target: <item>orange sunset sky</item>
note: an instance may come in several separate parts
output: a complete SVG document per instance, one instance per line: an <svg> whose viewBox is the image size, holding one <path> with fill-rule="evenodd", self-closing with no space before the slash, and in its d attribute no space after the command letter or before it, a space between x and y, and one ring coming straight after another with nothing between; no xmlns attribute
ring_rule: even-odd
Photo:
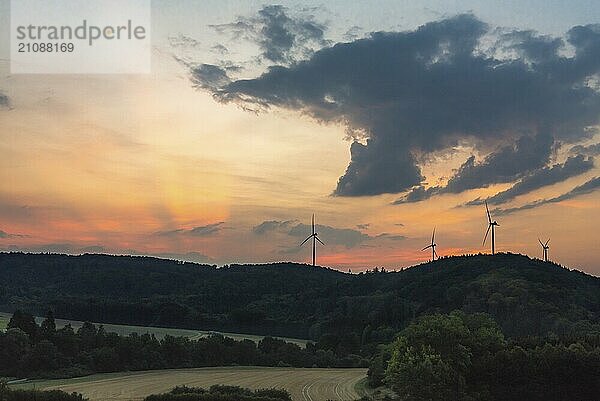
<svg viewBox="0 0 600 401"><path fill-rule="evenodd" d="M258 2L153 2L151 75L11 75L7 39L0 42L0 251L16 251L153 255L215 264L281 261L310 262L310 247L297 247L309 233L311 214L315 213L319 235L326 245L318 248L318 264L355 272L378 266L394 269L429 260L431 254L420 250L429 243L434 226L439 255L489 252L489 244L481 245L488 222L481 202L530 178L531 187L508 200L489 206L498 221L497 250L542 257L538 239L550 239L550 258L569 267L600 275L598 240L600 202L597 134L600 111L600 31L593 17L600 15L597 3L584 1L544 8L534 19L531 13L535 1L525 8L516 2L506 10L490 2L418 2L410 6L387 0L370 7L349 2L313 3L282 2L280 9ZM517 108L476 99L479 88L456 89L442 79L411 92L403 90L422 75L400 77L409 57L428 57L423 46L439 39L439 51L423 67L427 73L468 61L473 76L482 60L488 63L478 81L506 79L505 88L515 83L510 77L492 75L510 60L532 85L548 80L526 93L550 91ZM389 44L400 55L397 60L368 60L369 51ZM556 60L569 60L574 78L562 82L551 71ZM8 0L0 0L0 26L7 37ZM293 41L281 45L266 28L281 28ZM500 54L485 54L500 40L513 43ZM468 173L474 183L459 190L449 190ZM474 49L462 54L472 31L478 40ZM544 54L536 57L524 44L543 46ZM431 189L421 201L406 201L408 196ZM511 166L493 167L497 156ZM381 89L401 86L402 95ZM232 26L236 21L247 24L241 32ZM591 54L585 72L577 68ZM462 76L445 75L459 85ZM394 33L387 36L372 35L376 30ZM439 99L441 111L430 111ZM323 72L330 64L341 70ZM271 72L280 67L282 80ZM417 112L407 112L415 101ZM418 167L417 181L410 171ZM526 145L535 148L524 156ZM330 80L316 86L313 80Z"/></svg>

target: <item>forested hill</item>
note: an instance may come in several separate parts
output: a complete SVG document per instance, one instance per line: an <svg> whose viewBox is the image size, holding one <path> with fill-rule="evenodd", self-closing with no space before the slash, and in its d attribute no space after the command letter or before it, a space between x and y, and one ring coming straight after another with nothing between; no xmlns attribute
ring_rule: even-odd
<svg viewBox="0 0 600 401"><path fill-rule="evenodd" d="M12 253L0 255L0 311L20 309L40 315L51 309L57 317L99 322L193 328L309 338L355 345L387 341L416 316L436 312L447 312L458 309L468 312L486 312L494 316L507 336L586 333L600 331L600 278L520 255L507 254L452 257L394 272L372 272L360 274L346 274L334 270L287 263L260 265L236 265L220 268L153 258L99 255L74 256Z"/></svg>

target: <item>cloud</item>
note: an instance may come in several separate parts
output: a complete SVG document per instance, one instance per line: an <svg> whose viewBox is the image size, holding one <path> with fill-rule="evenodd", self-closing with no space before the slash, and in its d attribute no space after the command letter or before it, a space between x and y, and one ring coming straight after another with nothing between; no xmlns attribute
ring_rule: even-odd
<svg viewBox="0 0 600 401"><path fill-rule="evenodd" d="M71 243L46 243L44 244L16 245L10 245L6 247L0 248L1 251L16 252L43 253L71 254L96 253L108 253L105 247L100 245L84 246ZM0 238L30 238L30 235L12 234L8 234L0 230Z"/></svg>
<svg viewBox="0 0 600 401"><path fill-rule="evenodd" d="M401 198L394 201L393 204L399 204L414 203L422 201L428 199L433 196L440 193L441 188L438 186L427 188L422 185L418 186L414 187L405 195Z"/></svg>
<svg viewBox="0 0 600 401"><path fill-rule="evenodd" d="M354 25L345 32L343 36L343 40L348 41L353 41L357 39L362 36L363 32L363 30L360 26Z"/></svg>
<svg viewBox="0 0 600 401"><path fill-rule="evenodd" d="M517 31L499 38L499 45L487 49L482 37L494 32L489 26L469 13L428 23L413 31L372 33L369 37L324 48L293 64L273 66L256 78L225 81L222 86L206 85L218 102L232 102L249 109L288 108L327 123L344 124L356 139L350 147L351 161L333 193L340 196L357 196L404 192L425 184L418 161L434 152L447 149L466 141L481 150L493 145L500 149L479 164L473 159L466 162L445 191L452 192L517 179L547 163L549 151L556 141L573 143L591 136L600 116L600 93L587 83L600 69L600 25L574 26L564 40L574 49L570 55L563 55L563 39L537 35L531 31ZM516 148L505 146L518 141ZM529 149L537 149L540 153L531 153Z"/></svg>
<svg viewBox="0 0 600 401"><path fill-rule="evenodd" d="M574 188L570 191L554 198L542 199L536 201L519 207L503 209L497 208L493 210L493 215L506 215L525 210L533 209L547 204L556 203L583 195L591 193L600 188L600 177L596 177L583 184Z"/></svg>
<svg viewBox="0 0 600 401"><path fill-rule="evenodd" d="M334 245L342 245L348 248L352 248L370 239L370 236L357 230L346 228L337 228L329 226L316 224L315 231L319 234L319 238L327 244ZM311 226L300 223L291 228L288 234L302 240L311 234Z"/></svg>
<svg viewBox="0 0 600 401"><path fill-rule="evenodd" d="M580 145L575 146L570 149L570 153L575 154L579 154L588 156L592 156L592 157L600 155L600 143L596 143L588 146L584 146Z"/></svg>
<svg viewBox="0 0 600 401"><path fill-rule="evenodd" d="M261 57L271 62L281 64L288 64L294 62L297 57L305 57L312 53L313 47L322 47L328 43L324 38L326 26L315 21L312 15L290 17L290 10L280 5L269 5L263 7L255 17L239 17L234 23L211 25L217 32L230 34L234 40L244 39L257 43L261 50Z"/></svg>
<svg viewBox="0 0 600 401"><path fill-rule="evenodd" d="M376 238L380 238L395 241L402 241L409 238L403 235L386 233L383 233L378 235L377 234Z"/></svg>
<svg viewBox="0 0 600 401"><path fill-rule="evenodd" d="M171 46L177 48L196 48L201 46L201 42L191 37L181 34L176 35L178 36L170 36L168 39Z"/></svg>
<svg viewBox="0 0 600 401"><path fill-rule="evenodd" d="M0 90L0 109L5 108L5 109L9 109L11 105L10 102L10 98L2 92Z"/></svg>
<svg viewBox="0 0 600 401"><path fill-rule="evenodd" d="M76 250L75 246L71 244L67 243L50 243L48 244L34 245L21 247L15 246L10 247L10 251L19 251L35 253L50 253L69 254L73 254Z"/></svg>
<svg viewBox="0 0 600 401"><path fill-rule="evenodd" d="M189 231L189 234L195 236L208 236L217 233L222 228L221 226L225 223L223 222L217 222L219 223L215 223L203 226L199 226L194 228Z"/></svg>
<svg viewBox="0 0 600 401"><path fill-rule="evenodd" d="M217 44L211 47L211 51L216 53L222 56L227 54L229 53L229 49L225 46L221 44Z"/></svg>
<svg viewBox="0 0 600 401"><path fill-rule="evenodd" d="M220 222L196 227L189 229L183 228L172 230L156 232L155 235L162 236L176 236L183 235L197 237L205 237L213 235L219 232L223 228L222 225L226 222Z"/></svg>
<svg viewBox="0 0 600 401"><path fill-rule="evenodd" d="M214 90L227 84L231 81L224 69L218 66L209 64L202 64L197 66L192 67L191 71L193 82L200 88Z"/></svg>
<svg viewBox="0 0 600 401"><path fill-rule="evenodd" d="M356 142L352 143L350 150L351 156L351 161L343 176L339 178L334 194L344 196L357 196L378 195L384 192L397 193L409 188L424 179L413 155L398 147L395 152L388 143L368 139L366 145Z"/></svg>
<svg viewBox="0 0 600 401"><path fill-rule="evenodd" d="M319 234L319 238L328 245L340 245L348 248L352 248L365 242L376 238L355 229L347 228L338 228L325 225L315 224L315 231ZM300 223L296 220L287 220L283 221L273 220L267 220L252 228L252 232L258 235L263 235L271 233L278 233L290 236L295 237L298 244L312 233L312 229L311 225ZM296 246L290 248L286 247L282 253L294 253L298 251Z"/></svg>
<svg viewBox="0 0 600 401"><path fill-rule="evenodd" d="M459 193L466 190L484 187L497 183L510 182L521 176L527 171L531 171L545 165L550 158L553 140L547 135L539 135L533 138L526 136L520 138L514 146L507 146L489 155L479 164L475 163L473 157L468 159L449 180L447 184L440 192L444 193Z"/></svg>
<svg viewBox="0 0 600 401"><path fill-rule="evenodd" d="M277 252L278 254L285 255L294 255L300 252L302 249L303 248L298 245L294 245L296 246L288 247L283 247L279 250Z"/></svg>
<svg viewBox="0 0 600 401"><path fill-rule="evenodd" d="M270 232L277 231L284 229L289 229L292 225L297 224L296 220L279 221L273 220L268 220L270 221L265 221L258 225L252 228L253 233L260 235L262 235Z"/></svg>
<svg viewBox="0 0 600 401"><path fill-rule="evenodd" d="M508 202L518 196L526 194L543 187L551 185L590 171L594 166L592 158L585 158L582 154L574 157L570 157L562 164L556 164L550 167L545 167L534 172L524 177L518 182L508 189L486 199L488 203L496 205ZM467 203L466 206L480 205L485 202L479 198Z"/></svg>
<svg viewBox="0 0 600 401"><path fill-rule="evenodd" d="M490 154L481 163L476 163L474 156L469 157L450 178L445 186L438 186L425 189L422 185L415 187L402 198L394 202L395 204L412 203L425 200L437 194L452 193L460 193L467 190L486 187L492 184L511 182L521 177L528 172L544 166L549 160L552 150L553 140L547 135L538 135L534 137L524 136L518 139L514 145L505 146Z"/></svg>
<svg viewBox="0 0 600 401"><path fill-rule="evenodd" d="M101 253L105 253L108 251L107 250L104 246L98 245L94 245L90 246L82 247L80 251L84 253L97 253L95 254Z"/></svg>
<svg viewBox="0 0 600 401"><path fill-rule="evenodd" d="M525 62L538 64L551 61L555 58L557 53L564 45L564 41L560 38L554 38L550 36L538 35L535 31L529 30L523 31L514 31L502 35L502 40L500 44L505 50L514 50Z"/></svg>
<svg viewBox="0 0 600 401"><path fill-rule="evenodd" d="M29 235L18 234L8 233L2 230L0 230L0 239L20 238L27 238L28 236Z"/></svg>
<svg viewBox="0 0 600 401"><path fill-rule="evenodd" d="M151 256L168 259L191 262L195 263L204 264L213 264L215 261L207 255L202 254L198 252L189 252L185 253L165 253L147 254L147 256Z"/></svg>
<svg viewBox="0 0 600 401"><path fill-rule="evenodd" d="M26 246L20 246L12 245L4 248L0 248L1 251L14 252L47 253L52 253L76 255L87 253L98 254L112 254L121 255L144 256L154 257L205 264L213 264L215 260L205 255L197 252L177 253L155 253L141 252L133 249L111 252L101 245L96 245L81 247L77 245L68 243L52 243Z"/></svg>

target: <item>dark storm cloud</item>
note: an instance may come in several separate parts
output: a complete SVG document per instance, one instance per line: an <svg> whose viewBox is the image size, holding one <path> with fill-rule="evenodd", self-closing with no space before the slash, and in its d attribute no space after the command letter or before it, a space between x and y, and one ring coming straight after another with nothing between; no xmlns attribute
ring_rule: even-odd
<svg viewBox="0 0 600 401"><path fill-rule="evenodd" d="M184 228L166 231L161 231L156 233L156 235L163 236L175 236L182 235L198 237L204 237L213 235L219 232L223 227L224 222L220 222L196 227L189 229L184 229Z"/></svg>
<svg viewBox="0 0 600 401"><path fill-rule="evenodd" d="M358 142L353 142L350 149L351 161L343 176L339 178L334 194L344 196L354 196L377 195L383 192L395 193L403 191L420 182L424 179L413 155L400 147L393 148L392 145L368 138L366 146Z"/></svg>
<svg viewBox="0 0 600 401"><path fill-rule="evenodd" d="M225 69L215 65L207 64L200 64L202 65L195 66L191 68L192 80L197 86L204 89L213 90L228 84L230 80Z"/></svg>
<svg viewBox="0 0 600 401"><path fill-rule="evenodd" d="M288 8L279 5L269 5L262 8L255 17L239 17L234 23L211 25L218 32L231 34L235 40L243 39L252 41L258 44L262 52L261 56L268 61L280 64L285 64L293 62L297 56L306 56L311 53L311 45L322 47L328 43L324 38L325 25L316 22L312 16L303 16L291 17Z"/></svg>
<svg viewBox="0 0 600 401"><path fill-rule="evenodd" d="M400 205L398 204L414 203L426 200L435 195L440 193L441 187L438 186L426 188L422 185L414 187L405 195L401 198L393 202L393 204Z"/></svg>
<svg viewBox="0 0 600 401"><path fill-rule="evenodd" d="M539 135L534 138L525 136L519 139L515 146L507 146L487 156L484 161L478 164L474 162L474 157L469 158L449 180L441 192L448 193L458 193L468 190L482 187L497 183L510 182L520 177L524 172L531 171L545 165L549 160L551 154L553 141L549 136Z"/></svg>
<svg viewBox="0 0 600 401"><path fill-rule="evenodd" d="M504 34L501 39L500 44L504 49L515 50L523 60L530 63L538 63L547 62L553 60L558 52L564 45L564 41L560 38L556 38L549 36L539 35L534 31L529 30L525 31L516 31Z"/></svg>
<svg viewBox="0 0 600 401"><path fill-rule="evenodd" d="M550 167L544 167L524 177L518 182L507 190L500 192L493 196L487 199L487 203L498 205L509 201L519 196L533 191L543 187L551 185L582 174L591 170L594 166L592 158L585 158L582 154L574 157L570 157L562 164L556 164ZM468 206L476 205L480 205L485 202L481 199L476 199L467 203Z"/></svg>
<svg viewBox="0 0 600 401"><path fill-rule="evenodd" d="M344 35L343 36L343 40L348 41L352 41L357 39L362 36L363 30L360 26L355 25L348 29Z"/></svg>
<svg viewBox="0 0 600 401"><path fill-rule="evenodd" d="M594 144L587 146L578 145L573 147L570 149L570 153L575 154L579 154L588 156L592 156L592 157L600 155L600 143L596 143L598 144Z"/></svg>
<svg viewBox="0 0 600 401"><path fill-rule="evenodd" d="M503 209L498 208L491 212L496 215L506 215L525 210L533 209L547 204L556 203L574 198L578 196L585 195L593 192L600 188L600 177L596 177L583 184L574 188L570 191L554 198L544 199L539 200L519 207Z"/></svg>
<svg viewBox="0 0 600 401"><path fill-rule="evenodd" d="M550 158L553 142L552 138L546 135L538 135L534 137L523 136L513 145L505 146L490 154L481 163L476 163L474 155L467 159L447 182L446 186L431 187L426 189L422 186L415 187L402 198L394 202L395 204L412 203L425 200L437 194L450 193L460 193L467 190L484 187L498 183L511 182L523 176L526 172L535 170L545 165Z"/></svg>
<svg viewBox="0 0 600 401"><path fill-rule="evenodd" d="M0 109L3 108L10 108L10 98L6 95L0 91Z"/></svg>
<svg viewBox="0 0 600 401"><path fill-rule="evenodd" d="M296 110L324 122L343 123L360 139L351 145L351 161L333 193L343 196L355 196L405 192L416 186L419 192L408 196L413 198L430 196L422 186L424 181L418 162L418 156L449 148L465 140L476 146L499 146L499 151L489 155L480 165L470 158L448 184L444 192L454 192L517 179L547 164L554 141L571 143L593 135L589 127L597 125L600 114L600 94L587 85L588 79L600 71L600 26L594 25L573 27L567 34L566 41L572 48L572 56L561 55L563 40L520 31L500 37L500 47L507 49L502 56L483 51L481 37L490 31L488 26L472 15L466 14L426 24L413 31L372 33L370 37L323 48L305 60L286 66L274 66L257 78L231 81L217 88L207 85L218 101L236 103L248 108L264 109L275 106ZM501 147L517 141L517 147ZM533 154L529 149L537 149L541 154Z"/></svg>

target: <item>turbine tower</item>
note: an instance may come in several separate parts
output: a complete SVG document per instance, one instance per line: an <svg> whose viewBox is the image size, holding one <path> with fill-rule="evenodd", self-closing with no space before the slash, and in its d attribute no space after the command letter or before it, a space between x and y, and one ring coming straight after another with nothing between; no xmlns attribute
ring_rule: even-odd
<svg viewBox="0 0 600 401"><path fill-rule="evenodd" d="M488 220L488 226L483 242L484 246L488 235L491 229L491 245L492 255L496 254L495 253L495 226L499 226L499 224L494 220L493 222L489 211L488 205L486 200L485 203Z"/></svg>
<svg viewBox="0 0 600 401"><path fill-rule="evenodd" d="M435 250L435 246L436 248L437 244L435 244L435 228L434 226L431 242L431 244L423 248L421 251L423 251L429 248L433 249L432 250L432 261L434 261L438 256Z"/></svg>
<svg viewBox="0 0 600 401"><path fill-rule="evenodd" d="M301 246L305 244L308 240L312 238L312 266L316 266L316 243L317 241L323 245L326 245L318 238L318 234L315 231L315 216L313 213L312 218L312 234L307 237L300 245Z"/></svg>
<svg viewBox="0 0 600 401"><path fill-rule="evenodd" d="M549 248L548 244L550 240L549 238L546 242L547 243L543 243L538 237L538 240L543 250L543 257L545 262L548 262L548 252Z"/></svg>

